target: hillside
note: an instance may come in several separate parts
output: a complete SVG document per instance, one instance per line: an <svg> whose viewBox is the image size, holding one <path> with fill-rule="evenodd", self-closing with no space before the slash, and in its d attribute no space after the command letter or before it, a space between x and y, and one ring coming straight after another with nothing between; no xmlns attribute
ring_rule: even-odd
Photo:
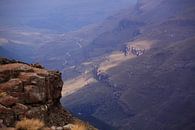
<svg viewBox="0 0 195 130"><path fill-rule="evenodd" d="M195 115L194 111L195 105L193 101L195 97L193 96L195 91L193 87L195 83L193 80L194 75L195 59L194 54L195 48L195 26L194 7L195 3L191 0L184 1L178 0L167 1L163 0L153 1L141 0L133 10L129 10L129 15L123 15L118 22L118 24L110 24L114 26L99 35L84 49L86 60L80 66L76 66L74 70L81 71L72 79L65 80L64 91L69 89L71 81L75 84L80 84L80 86L74 85L70 88L70 93L64 93L65 98L61 101L75 113L95 124L95 119L101 120L108 125L113 126L118 130L162 129L169 130L194 130L194 121ZM67 102L74 99L74 102L68 103ZM128 14L126 12L122 14Z"/></svg>
<svg viewBox="0 0 195 130"><path fill-rule="evenodd" d="M0 39L0 44L2 44L2 48L0 48L0 55L2 52L7 56L11 56L15 54L10 50L15 49L14 53L24 48L28 48L19 56L26 55L26 58L42 64L47 68L58 69L62 72L63 85L61 103L64 107L69 109L73 114L90 123L101 130L195 130L195 102L195 91L194 87L195 83L194 79L195 73L195 57L194 53L195 49L195 4L194 0L138 0L134 6L121 10L117 13L113 14L102 22L93 22L93 24L88 24L72 31L56 33L36 28L28 28L27 33L25 30L16 28L0 28L3 38ZM53 24L48 24L49 27L58 27ZM62 23L57 23L61 28ZM32 52L27 50L33 48ZM83 16L89 16L84 13Z"/></svg>
<svg viewBox="0 0 195 130"><path fill-rule="evenodd" d="M108 1L100 0L82 0L84 1L76 0L65 0L67 1L59 0L54 1L56 2L45 0L31 0L27 1L25 0L21 0L16 3L15 0L1 0L0 3L0 55L9 58L11 58L31 63L39 61L40 63L43 59L39 60L39 56L42 55L44 59L48 59L44 54L54 50L45 51L41 54L40 53L45 47L50 46L58 45L60 43L64 43L63 41L68 40L65 42L74 41L74 35L69 35L70 31L71 33L87 26L92 26L97 24L101 22L111 15L115 13L124 8L134 5L136 0L106 0ZM54 65L47 65L48 60L41 63L46 67L50 67L50 69L59 69L59 67ZM70 51L74 46L68 45L66 44L64 50L67 46ZM68 38L64 39L64 36ZM49 58L49 63L51 61Z"/></svg>

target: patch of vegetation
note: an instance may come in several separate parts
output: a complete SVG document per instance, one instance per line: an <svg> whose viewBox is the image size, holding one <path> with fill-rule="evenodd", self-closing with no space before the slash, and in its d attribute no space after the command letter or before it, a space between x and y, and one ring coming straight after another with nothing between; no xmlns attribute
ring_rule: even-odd
<svg viewBox="0 0 195 130"><path fill-rule="evenodd" d="M0 98L6 96L8 94L5 92L0 92Z"/></svg>
<svg viewBox="0 0 195 130"><path fill-rule="evenodd" d="M44 124L41 120L37 119L28 119L24 118L24 119L18 122L17 122L16 126L16 130L41 130L44 126Z"/></svg>
<svg viewBox="0 0 195 130"><path fill-rule="evenodd" d="M98 130L90 125L90 124L79 121L75 121L73 129L72 127L71 130Z"/></svg>

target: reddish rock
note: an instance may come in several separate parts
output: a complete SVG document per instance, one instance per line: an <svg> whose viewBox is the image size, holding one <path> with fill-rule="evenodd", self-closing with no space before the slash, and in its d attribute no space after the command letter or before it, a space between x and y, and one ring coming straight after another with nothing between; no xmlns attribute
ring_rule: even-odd
<svg viewBox="0 0 195 130"><path fill-rule="evenodd" d="M16 63L13 63L9 64L5 64L1 65L0 70L0 83L2 83L8 81L10 79L16 78L20 72L31 72L33 71L31 66L26 65L28 64Z"/></svg>
<svg viewBox="0 0 195 130"><path fill-rule="evenodd" d="M14 97L18 98L18 102L20 103L24 103L27 96L26 95L24 92L9 92L9 95Z"/></svg>
<svg viewBox="0 0 195 130"><path fill-rule="evenodd" d="M32 85L28 85L24 87L25 94L27 95L25 99L26 99L26 103L30 104L37 103L44 103L46 100L46 90L45 90L46 88L38 86Z"/></svg>
<svg viewBox="0 0 195 130"><path fill-rule="evenodd" d="M12 112L11 108L7 108L4 106L0 104L0 112L2 115L5 114L12 113Z"/></svg>
<svg viewBox="0 0 195 130"><path fill-rule="evenodd" d="M33 64L31 64L31 66L37 68L43 69L45 68L41 65L37 63Z"/></svg>
<svg viewBox="0 0 195 130"><path fill-rule="evenodd" d="M43 130L52 130L52 129L48 127L44 127L46 128L43 128Z"/></svg>
<svg viewBox="0 0 195 130"><path fill-rule="evenodd" d="M11 128L4 128L0 130L17 130L14 128L9 127Z"/></svg>
<svg viewBox="0 0 195 130"><path fill-rule="evenodd" d="M8 108L0 104L0 119L4 120L3 121L3 125L8 126L13 125L15 122L15 114L12 110L11 108Z"/></svg>
<svg viewBox="0 0 195 130"><path fill-rule="evenodd" d="M57 71L49 71L38 65L31 65L24 63L12 60L5 61L6 59L1 60L0 58L0 114L0 119L2 119L5 125L10 127L15 125L15 122L25 117L31 118L35 118L43 120L49 126L54 125L63 126L68 123L72 122L73 118L69 112L64 110L60 104L61 93L63 82L61 78L61 74Z"/></svg>
<svg viewBox="0 0 195 130"><path fill-rule="evenodd" d="M28 106L24 105L20 103L16 103L16 105L12 108L15 113L21 114L25 114L28 110L29 109Z"/></svg>
<svg viewBox="0 0 195 130"><path fill-rule="evenodd" d="M0 104L4 105L5 106L11 106L17 103L18 101L18 99L14 97L7 95L9 96L0 97Z"/></svg>
<svg viewBox="0 0 195 130"><path fill-rule="evenodd" d="M11 91L12 92L16 91L21 92L23 90L22 81L18 78L13 78L15 79L11 79L7 82L0 84L1 91L0 89L0 91L9 92Z"/></svg>

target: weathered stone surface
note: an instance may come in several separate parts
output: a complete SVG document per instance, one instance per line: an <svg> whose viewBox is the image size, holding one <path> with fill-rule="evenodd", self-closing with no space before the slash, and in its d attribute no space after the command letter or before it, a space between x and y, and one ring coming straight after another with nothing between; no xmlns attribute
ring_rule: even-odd
<svg viewBox="0 0 195 130"><path fill-rule="evenodd" d="M30 104L29 103L33 104L31 103L41 103L39 102L44 103L46 100L46 94L44 88L42 87L39 88L39 86L33 85L28 85L24 87L25 94L27 95L26 102L26 103Z"/></svg>
<svg viewBox="0 0 195 130"><path fill-rule="evenodd" d="M37 63L33 64L31 64L31 66L37 68L43 69L45 68L41 65Z"/></svg>
<svg viewBox="0 0 195 130"><path fill-rule="evenodd" d="M5 114L12 113L12 112L11 108L8 108L0 104L0 112L2 115Z"/></svg>
<svg viewBox="0 0 195 130"><path fill-rule="evenodd" d="M71 122L72 122L73 118L69 112L64 110L60 104L61 93L63 82L61 78L61 74L57 71L50 71L46 70L41 66L37 64L32 65L12 60L8 60L0 58L0 118L6 126L14 126L15 122L25 117L30 118L37 118L45 121L46 125L49 126L53 125L58 126L63 126Z"/></svg>
<svg viewBox="0 0 195 130"><path fill-rule="evenodd" d="M7 82L1 84L1 87L0 91L8 92L6 91L11 92L17 91L15 92L20 91L24 90L23 89L22 85L22 81L20 79L16 78L12 79L11 79Z"/></svg>
<svg viewBox="0 0 195 130"><path fill-rule="evenodd" d="M26 106L20 103L16 103L16 104L13 108L14 112L19 114L23 114L27 112L29 108L27 107L29 106Z"/></svg>
<svg viewBox="0 0 195 130"><path fill-rule="evenodd" d="M18 102L18 99L14 97L7 95L8 96L4 96L0 98L0 104L1 104L8 107L13 105Z"/></svg>

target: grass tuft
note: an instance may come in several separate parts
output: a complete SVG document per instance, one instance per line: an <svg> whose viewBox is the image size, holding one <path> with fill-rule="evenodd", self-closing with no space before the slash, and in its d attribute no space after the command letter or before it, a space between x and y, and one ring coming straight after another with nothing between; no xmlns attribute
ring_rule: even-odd
<svg viewBox="0 0 195 130"><path fill-rule="evenodd" d="M27 119L25 118L21 120L22 121L17 122L16 126L16 130L40 130L44 127L44 123L41 121L37 119Z"/></svg>
<svg viewBox="0 0 195 130"><path fill-rule="evenodd" d="M0 92L0 97L8 96L7 95L7 93L5 92Z"/></svg>
<svg viewBox="0 0 195 130"><path fill-rule="evenodd" d="M88 130L88 126L87 128L86 124L80 122L76 122L74 125L74 127L70 130Z"/></svg>

